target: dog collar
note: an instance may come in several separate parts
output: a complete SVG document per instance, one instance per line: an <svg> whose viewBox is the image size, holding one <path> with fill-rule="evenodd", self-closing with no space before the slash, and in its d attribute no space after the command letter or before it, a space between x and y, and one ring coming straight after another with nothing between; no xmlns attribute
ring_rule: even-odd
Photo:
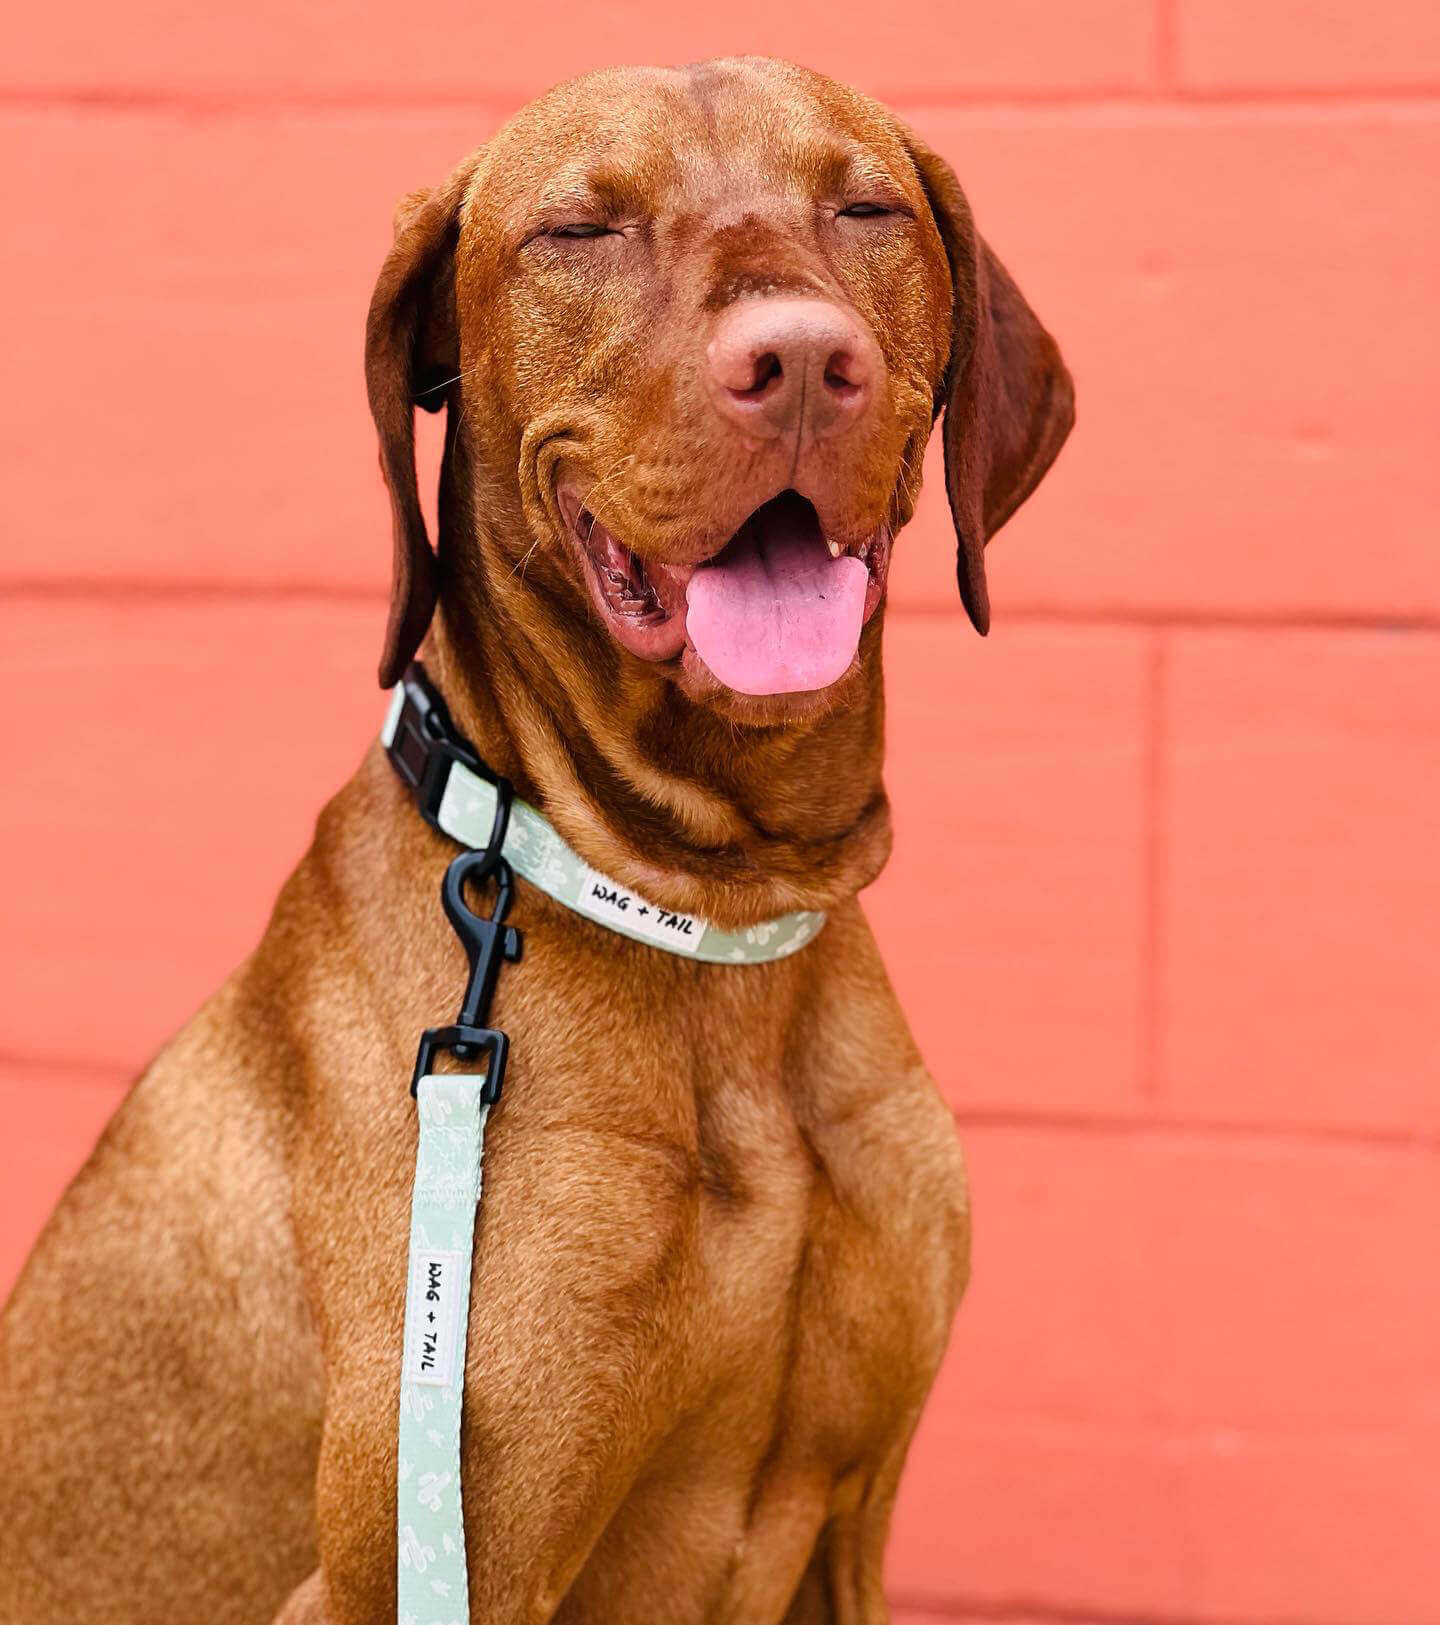
<svg viewBox="0 0 1440 1625"><path fill-rule="evenodd" d="M447 709L419 663L412 663L393 692L380 739L396 772L410 790L424 819L440 832L471 850L486 850L499 838L501 854L519 875L561 903L610 930L665 951L712 963L759 963L784 958L813 940L826 920L822 911L798 911L730 933L696 916L665 909L584 862L537 809L514 795L509 782L493 773L453 725Z"/></svg>

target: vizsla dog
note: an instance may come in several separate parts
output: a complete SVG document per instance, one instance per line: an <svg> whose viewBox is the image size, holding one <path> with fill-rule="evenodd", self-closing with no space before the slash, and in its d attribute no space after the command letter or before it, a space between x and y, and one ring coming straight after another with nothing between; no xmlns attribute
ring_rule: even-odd
<svg viewBox="0 0 1440 1625"><path fill-rule="evenodd" d="M988 625L983 546L1051 464L1072 422L1071 384L1053 343L980 237L949 167L867 97L786 63L740 60L584 77L531 104L438 188L405 198L369 313L366 376L395 523L395 591L379 676L392 686L419 647L457 728L596 871L728 932L801 908L829 916L802 950L765 964L708 964L619 935L521 880L511 913L525 953L500 976L491 1020L510 1035L512 1062L487 1145L467 1350L462 1474L471 1620L479 1622L883 1622L882 1557L897 1480L967 1276L966 1190L952 1120L916 1052L857 901L891 846L882 764L881 610L893 540L912 513L926 441L941 409L962 599L980 632ZM407 1087L420 1028L452 1018L467 966L437 895L456 846L426 824L378 744L327 808L259 948L145 1072L49 1224L7 1309L0 1368L0 1622L12 1625L373 1625L396 1620L396 1426L417 1109ZM412 407L448 412L436 552L417 503Z"/></svg>

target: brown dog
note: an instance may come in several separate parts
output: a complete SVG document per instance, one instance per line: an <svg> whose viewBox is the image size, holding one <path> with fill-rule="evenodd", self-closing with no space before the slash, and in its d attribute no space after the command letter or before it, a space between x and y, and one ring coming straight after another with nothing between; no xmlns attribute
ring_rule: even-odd
<svg viewBox="0 0 1440 1625"><path fill-rule="evenodd" d="M438 189L405 200L370 313L367 377L395 519L397 584L380 676L391 685L426 633L429 669L461 728L591 863L659 901L733 929L799 907L830 911L817 943L765 966L702 965L611 934L522 883L514 912L527 952L501 979L495 1013L514 1055L490 1137L467 1363L463 1480L474 1621L882 1621L881 1555L900 1468L965 1282L968 1217L953 1122L916 1054L855 897L885 862L879 611L892 538L910 516L925 443L940 406L963 599L985 630L984 542L1034 487L1070 429L1071 386L1054 346L978 236L952 172L869 99L790 65L753 60L589 76L535 102ZM451 1018L466 972L436 890L454 848L424 825L377 748L329 806L259 949L142 1077L48 1227L6 1313L0 1383L0 1619L7 1625L377 1624L395 1619L396 1410L415 1110L406 1088L419 1028ZM417 504L411 406L448 410L437 559ZM840 606L811 588L844 580Z"/></svg>

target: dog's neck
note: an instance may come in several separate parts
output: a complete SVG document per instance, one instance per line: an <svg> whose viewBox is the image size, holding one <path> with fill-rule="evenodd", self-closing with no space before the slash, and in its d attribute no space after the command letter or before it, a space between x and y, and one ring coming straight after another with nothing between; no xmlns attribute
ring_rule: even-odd
<svg viewBox="0 0 1440 1625"><path fill-rule="evenodd" d="M468 525L464 545L440 545L444 585L424 656L458 726L492 767L509 778L589 863L663 904L734 930L799 908L832 908L874 879L890 852L890 817L881 779L883 716L878 615L867 629L861 648L862 672L849 682L847 702L776 727L741 726L686 698L662 671L643 667L616 647L596 622L561 557L535 558L523 574L515 565L529 546L505 542L504 514Z"/></svg>

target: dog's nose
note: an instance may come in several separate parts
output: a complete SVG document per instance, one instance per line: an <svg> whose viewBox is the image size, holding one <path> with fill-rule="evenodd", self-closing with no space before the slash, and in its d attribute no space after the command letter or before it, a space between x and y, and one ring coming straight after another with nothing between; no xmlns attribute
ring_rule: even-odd
<svg viewBox="0 0 1440 1625"><path fill-rule="evenodd" d="M863 419L869 409L882 364L875 341L858 320L836 304L824 299L776 295L741 300L722 313L709 343L707 377L712 398L724 417L750 435L767 438L797 431L815 438L845 431Z"/></svg>

